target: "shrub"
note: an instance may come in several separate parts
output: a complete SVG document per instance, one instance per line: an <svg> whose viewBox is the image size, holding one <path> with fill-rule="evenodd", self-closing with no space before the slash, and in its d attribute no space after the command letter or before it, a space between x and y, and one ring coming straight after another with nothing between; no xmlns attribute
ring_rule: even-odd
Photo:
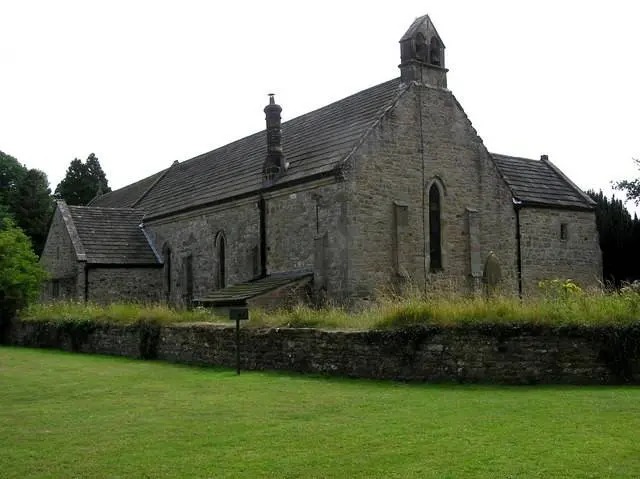
<svg viewBox="0 0 640 479"><path fill-rule="evenodd" d="M31 242L21 229L17 228L9 218L0 218L0 323L9 321L18 310L22 309L38 297L42 281L46 278L46 273L38 263L38 259L32 248Z"/></svg>
<svg viewBox="0 0 640 479"><path fill-rule="evenodd" d="M562 280L560 279L551 279L549 280L543 280L538 282L538 288L542 291L544 296L548 299L564 299L573 298L582 295L584 292L581 287L576 284L573 280L569 279Z"/></svg>

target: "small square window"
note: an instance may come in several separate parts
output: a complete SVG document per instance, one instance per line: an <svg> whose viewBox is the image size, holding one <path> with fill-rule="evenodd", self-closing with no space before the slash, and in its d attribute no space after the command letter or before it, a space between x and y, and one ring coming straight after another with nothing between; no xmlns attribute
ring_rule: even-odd
<svg viewBox="0 0 640 479"><path fill-rule="evenodd" d="M567 240L568 238L568 224L566 223L561 223L560 228L560 239L563 240Z"/></svg>

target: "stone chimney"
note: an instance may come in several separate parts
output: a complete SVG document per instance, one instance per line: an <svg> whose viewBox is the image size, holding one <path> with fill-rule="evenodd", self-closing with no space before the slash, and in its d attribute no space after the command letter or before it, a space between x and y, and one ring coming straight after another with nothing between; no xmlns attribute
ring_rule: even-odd
<svg viewBox="0 0 640 479"><path fill-rule="evenodd" d="M263 174L265 182L272 182L284 175L289 165L285 162L282 145L281 118L282 107L275 103L274 94L269 94L269 103L264 109L266 120L267 146L267 157L264 163L263 170Z"/></svg>

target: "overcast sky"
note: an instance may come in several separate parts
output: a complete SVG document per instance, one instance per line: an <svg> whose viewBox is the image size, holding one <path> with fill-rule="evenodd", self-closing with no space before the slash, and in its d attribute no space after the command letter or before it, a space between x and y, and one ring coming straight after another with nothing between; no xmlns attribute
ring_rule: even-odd
<svg viewBox="0 0 640 479"><path fill-rule="evenodd" d="M46 171L53 191L74 156L84 160L93 151L98 157L114 190L169 166L174 160L183 161L264 128L263 108L269 92L275 92L287 120L399 75L399 39L415 18L428 12L446 45L448 83L490 151L533 158L545 154L581 187L610 190L610 181L639 176L631 157L640 157L640 36L638 29L640 2L632 1L429 1L225 1L57 1L0 0L0 149L28 166Z"/></svg>

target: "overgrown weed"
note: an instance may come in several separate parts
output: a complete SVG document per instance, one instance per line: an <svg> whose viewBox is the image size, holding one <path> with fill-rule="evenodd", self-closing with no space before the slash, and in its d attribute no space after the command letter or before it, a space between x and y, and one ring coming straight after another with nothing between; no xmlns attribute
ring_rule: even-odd
<svg viewBox="0 0 640 479"><path fill-rule="evenodd" d="M423 325L445 326L483 324L525 324L563 326L575 325L580 326L612 325L623 326L640 322L640 289L637 285L624 288L617 292L585 291L569 280L540 283L540 295L522 299L512 296L468 296L442 291L437 294L426 294L415 288L407 288L402 294L391 291L379 292L375 300L348 308L333 305L317 308L301 304L289 309L268 312L252 308L246 327L276 327L342 329L384 329ZM152 321L163 324L203 322L229 324L228 319L201 308L179 311L163 305L123 304L100 305L68 302L32 305L22 313L22 319L46 321L90 321L101 323L134 324L140 321Z"/></svg>
<svg viewBox="0 0 640 479"><path fill-rule="evenodd" d="M28 307L21 315L21 319L28 320L60 322L89 321L101 323L133 324L143 321L151 321L163 324L205 322L221 322L225 320L202 308L196 308L192 310L178 310L159 304L125 303L115 303L107 305L100 305L93 303L71 302L54 302L43 304L35 304Z"/></svg>

